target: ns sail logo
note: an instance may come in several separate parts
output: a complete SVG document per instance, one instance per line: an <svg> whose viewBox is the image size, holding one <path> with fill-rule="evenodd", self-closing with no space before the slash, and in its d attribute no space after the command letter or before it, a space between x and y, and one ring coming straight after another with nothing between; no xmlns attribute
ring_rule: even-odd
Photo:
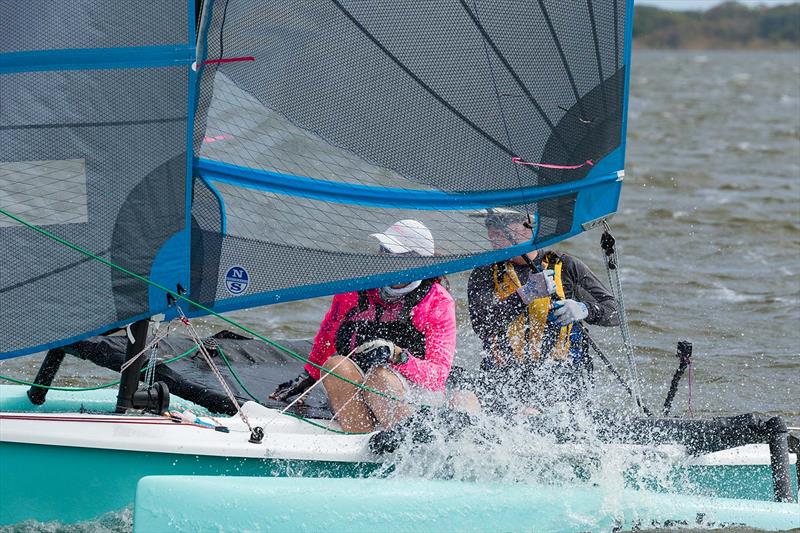
<svg viewBox="0 0 800 533"><path fill-rule="evenodd" d="M231 266L228 270L225 276L225 287L228 292L233 295L239 295L246 291L249 284L249 275L246 269L241 266Z"/></svg>

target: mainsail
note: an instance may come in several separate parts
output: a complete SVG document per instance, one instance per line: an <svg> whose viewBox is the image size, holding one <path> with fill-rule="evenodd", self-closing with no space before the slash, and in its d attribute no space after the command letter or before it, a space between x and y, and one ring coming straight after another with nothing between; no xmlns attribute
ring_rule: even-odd
<svg viewBox="0 0 800 533"><path fill-rule="evenodd" d="M623 165L632 4L631 0L519 1L457 0L425 2L332 0L291 3L262 0L205 0L195 37L194 1L177 9L173 1L144 6L84 1L57 8L41 21L13 2L0 5L0 18L11 31L0 36L0 208L76 245L219 312L439 275L489 263L572 237L617 210ZM0 358L34 352L172 308L163 291L56 243L14 219L0 216L0 246L9 251L0 274ZM371 235L402 219L418 219L433 231L437 252L434 257L381 256ZM483 226L486 209L500 207L530 213L536 221L535 240L494 251Z"/></svg>

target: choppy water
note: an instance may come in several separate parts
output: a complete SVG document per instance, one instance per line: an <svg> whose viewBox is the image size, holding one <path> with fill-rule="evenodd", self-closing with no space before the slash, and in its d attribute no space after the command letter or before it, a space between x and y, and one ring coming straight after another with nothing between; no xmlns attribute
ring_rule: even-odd
<svg viewBox="0 0 800 533"><path fill-rule="evenodd" d="M800 52L683 52L641 51L634 54L627 165L621 207L612 224L621 255L621 273L645 396L651 406L661 405L677 361L673 354L677 340L693 341L695 361L692 405L695 415L726 415L752 411L785 416L791 426L800 426ZM235 318L276 339L313 336L330 300L323 298L237 313ZM479 343L469 327L466 311L466 274L450 277L459 312L458 365L475 366L479 357ZM66 361L59 378L72 384L91 383L115 378L113 374L84 362ZM597 231L565 243L562 248L583 258L604 279ZM41 359L36 356L0 363L0 372L31 379ZM619 367L623 366L617 330L593 329ZM121 513L116 521L95 521L77 530L110 531L129 528L129 514ZM608 402L620 402L624 392L610 384L597 392ZM689 407L685 381L674 406L675 413L685 413ZM57 525L17 526L18 531L56 531Z"/></svg>

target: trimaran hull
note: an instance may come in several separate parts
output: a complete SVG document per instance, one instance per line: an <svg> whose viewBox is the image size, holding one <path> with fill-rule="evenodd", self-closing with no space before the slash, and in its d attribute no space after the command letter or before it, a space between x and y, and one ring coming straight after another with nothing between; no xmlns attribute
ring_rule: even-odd
<svg viewBox="0 0 800 533"><path fill-rule="evenodd" d="M79 394L51 392L45 405L34 409L28 401L23 387L1 386L0 403L3 418L0 427L0 524L11 524L26 520L73 522L90 519L132 504L137 483L142 477L156 475L246 476L271 477L363 477L391 471L390 467L369 451L367 435L343 435L322 429L254 403L246 403L243 409L252 424L264 427L264 439L259 445L248 442L249 432L241 419L235 417L214 419L231 430L225 433L206 428L172 422L166 418L88 414L84 411L112 411L116 396L110 391L83 392ZM655 447L673 462L671 479L678 480L667 490L723 497L756 500L772 500L772 484L767 445L751 445L732 450L690 458L673 446ZM328 422L330 428L337 429L335 422Z"/></svg>

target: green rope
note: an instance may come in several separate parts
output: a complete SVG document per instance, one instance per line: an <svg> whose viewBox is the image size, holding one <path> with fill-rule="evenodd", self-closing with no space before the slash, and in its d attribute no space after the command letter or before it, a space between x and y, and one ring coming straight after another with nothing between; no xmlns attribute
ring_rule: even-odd
<svg viewBox="0 0 800 533"><path fill-rule="evenodd" d="M367 433L355 432L349 432L332 428L297 414L281 410L281 414L297 419L330 432L346 435L362 435ZM260 403L260 401L247 389L233 368L224 352L220 346L217 346L217 350L236 381L247 395L255 402Z"/></svg>
<svg viewBox="0 0 800 533"><path fill-rule="evenodd" d="M221 347L217 345L216 351L219 353L227 367L233 376L236 381L245 393L255 402L260 403L257 397L250 392L241 380L231 365L229 361Z"/></svg>
<svg viewBox="0 0 800 533"><path fill-rule="evenodd" d="M115 380L115 381L100 385L91 387L69 387L47 386L13 378L4 375L0 375L0 379L18 384L50 390L73 392L80 392L98 390L111 387L119 384L121 380ZM197 344L182 354L166 360L160 363L166 365L181 359L190 355L198 349ZM140 374L145 372L148 368L142 368Z"/></svg>
<svg viewBox="0 0 800 533"><path fill-rule="evenodd" d="M0 213L13 220L67 247L128 275L136 279L165 292L178 301L183 301L255 337L273 347L305 363L309 364L322 371L346 382L360 389L394 401L402 401L393 396L371 388L326 369L289 349L249 328L202 305L145 277L130 271L94 253L84 249L1 208Z"/></svg>

